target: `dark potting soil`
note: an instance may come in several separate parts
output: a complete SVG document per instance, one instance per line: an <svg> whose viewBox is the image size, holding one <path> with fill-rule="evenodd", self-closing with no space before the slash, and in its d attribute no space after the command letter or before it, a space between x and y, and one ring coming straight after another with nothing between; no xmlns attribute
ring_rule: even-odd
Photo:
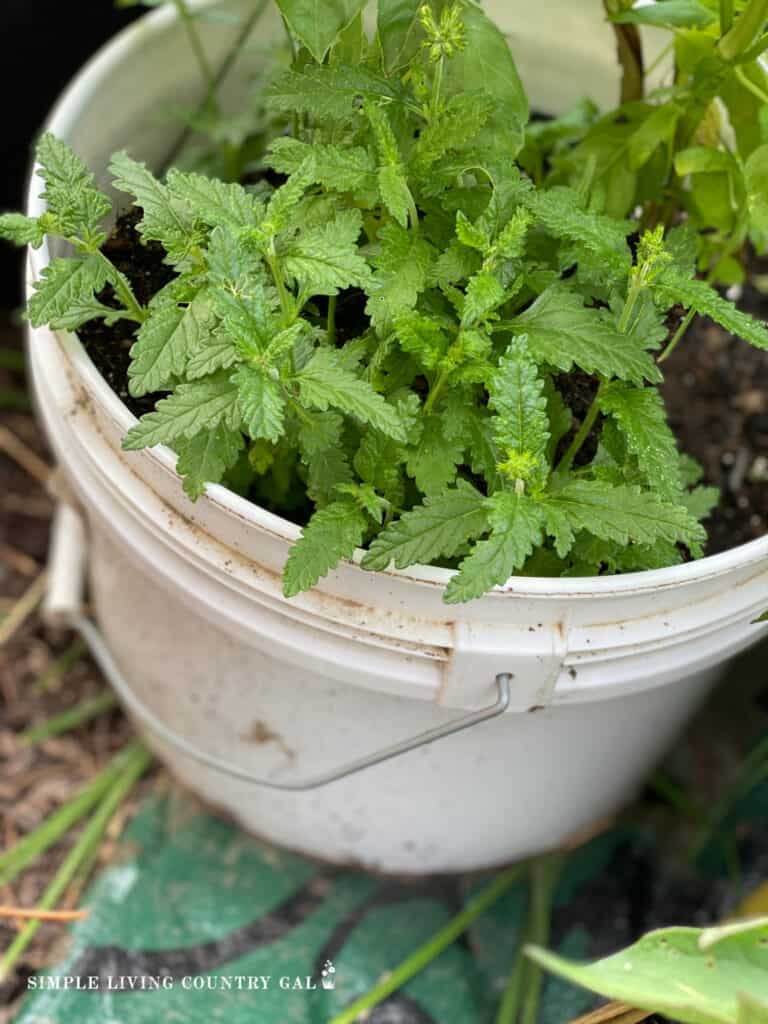
<svg viewBox="0 0 768 1024"><path fill-rule="evenodd" d="M665 376L662 391L681 450L694 457L704 467L704 483L719 487L722 499L705 525L708 532L707 554L715 554L764 535L768 527L768 352L758 350L709 321L697 318L673 355L663 364ZM143 244L135 230L141 211L131 210L121 216L104 250L128 278L143 304L173 278L173 270L163 263L164 250L157 243ZM109 328L101 321L91 321L78 332L89 355L110 386L137 417L153 409L160 395L155 394L136 399L128 394L127 375L134 324L121 321ZM596 390L596 380L579 372L558 377L556 383L578 420L583 417ZM353 289L337 300L337 345L360 333L363 298ZM746 284L738 304L758 318L768 319L768 298L752 284ZM750 277L768 275L768 260L753 260ZM596 446L588 441L579 455L588 461ZM107 288L101 299L114 306L114 299Z"/></svg>

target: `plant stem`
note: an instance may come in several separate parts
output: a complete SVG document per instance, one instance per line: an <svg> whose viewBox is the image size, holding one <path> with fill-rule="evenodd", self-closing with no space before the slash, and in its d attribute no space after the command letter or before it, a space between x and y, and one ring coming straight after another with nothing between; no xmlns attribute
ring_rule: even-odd
<svg viewBox="0 0 768 1024"><path fill-rule="evenodd" d="M101 250L95 250L94 254L98 256L109 270L109 282L113 285L114 291L124 308L125 318L141 324L147 319L147 312L138 301L135 296L128 280L104 254Z"/></svg>
<svg viewBox="0 0 768 1024"><path fill-rule="evenodd" d="M199 115L214 105L215 98L219 88L230 70L235 63L258 21L264 12L270 0L261 0L248 18L221 62L208 89L196 112ZM186 126L161 165L166 169L176 163L179 155L192 133L191 127Z"/></svg>
<svg viewBox="0 0 768 1024"><path fill-rule="evenodd" d="M179 17L185 29L192 49L198 64L203 82L207 90L206 105L215 107L215 78L200 38L193 16L188 7L186 0L173 0Z"/></svg>
<svg viewBox="0 0 768 1024"><path fill-rule="evenodd" d="M512 970L500 1004L495 1024L515 1024L525 989L524 984L527 970L530 965L523 952L521 947L516 954Z"/></svg>
<svg viewBox="0 0 768 1024"><path fill-rule="evenodd" d="M571 467L573 460L589 436L600 411L599 401L604 392L604 382L601 381L597 392L577 433L555 469L555 474L566 474Z"/></svg>
<svg viewBox="0 0 768 1024"><path fill-rule="evenodd" d="M116 706L116 697L109 691L105 691L99 695L84 701L36 726L21 733L20 739L27 744L34 744L46 739L75 729Z"/></svg>
<svg viewBox="0 0 768 1024"><path fill-rule="evenodd" d="M551 910L556 886L562 865L562 856L555 855L550 857L537 859L532 866L531 904L529 936L529 942L540 947L548 946L551 923ZM536 1024L537 1020L542 986L542 969L537 963L529 963L525 978L526 982L519 1024Z"/></svg>
<svg viewBox="0 0 768 1024"><path fill-rule="evenodd" d="M720 0L720 31L721 37L727 34L732 28L734 16L734 0Z"/></svg>
<svg viewBox="0 0 768 1024"><path fill-rule="evenodd" d="M265 257L273 277L279 297L286 328L295 318L295 313L292 299L285 283L280 263L274 248L274 239L265 254Z"/></svg>
<svg viewBox="0 0 768 1024"><path fill-rule="evenodd" d="M477 917L490 907L493 903L519 880L525 871L525 863L507 869L477 895L466 907L432 938L392 971L385 979L331 1020L328 1024L353 1024L362 1013L371 1010L427 966L457 939Z"/></svg>
<svg viewBox="0 0 768 1024"><path fill-rule="evenodd" d="M750 92L763 104L768 104L768 93L764 92L756 83L752 82L740 66L737 65L733 68L735 76L742 86Z"/></svg>
<svg viewBox="0 0 768 1024"><path fill-rule="evenodd" d="M442 83L444 68L444 62L445 58L441 55L436 66L433 84L433 89L431 101L431 119L434 120L439 116Z"/></svg>
<svg viewBox="0 0 768 1024"><path fill-rule="evenodd" d="M336 314L337 296L329 296L328 302L327 323L326 329L327 339L331 344L335 343L336 331Z"/></svg>
<svg viewBox="0 0 768 1024"><path fill-rule="evenodd" d="M438 376L434 385L430 390L424 405L424 412L426 416L432 411L435 404L442 393L446 385L449 373L447 369L443 368L439 372Z"/></svg>
<svg viewBox="0 0 768 1024"><path fill-rule="evenodd" d="M681 322L672 338L656 361L659 363L664 362L672 353L678 345L684 336L696 315L696 311L691 308Z"/></svg>
<svg viewBox="0 0 768 1024"><path fill-rule="evenodd" d="M733 61L750 48L762 32L768 16L768 0L748 0L744 9L730 29L719 41L718 48L720 55L727 61Z"/></svg>
<svg viewBox="0 0 768 1024"><path fill-rule="evenodd" d="M134 744L120 751L103 770L78 792L76 796L8 850L0 855L0 885L8 884L29 864L53 845L75 825L98 801L122 771L136 745Z"/></svg>
<svg viewBox="0 0 768 1024"><path fill-rule="evenodd" d="M99 843L112 817L151 762L153 756L138 742L132 749L122 774L116 779L103 797L97 809L70 851L40 900L38 910L51 910L60 899L82 863ZM41 921L37 919L31 921L19 932L0 962L0 982L6 977L24 952L39 928Z"/></svg>
<svg viewBox="0 0 768 1024"><path fill-rule="evenodd" d="M612 23L617 45L618 56L622 71L621 91L620 98L622 103L643 99L644 89L643 51L641 36L636 25L622 23ZM622 8L615 0L603 0L605 10L609 18Z"/></svg>

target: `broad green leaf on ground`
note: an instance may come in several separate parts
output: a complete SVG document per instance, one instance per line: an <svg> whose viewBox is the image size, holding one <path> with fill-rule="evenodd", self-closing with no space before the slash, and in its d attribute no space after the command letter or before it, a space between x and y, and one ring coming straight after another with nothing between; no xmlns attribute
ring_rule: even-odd
<svg viewBox="0 0 768 1024"><path fill-rule="evenodd" d="M768 919L763 918L722 928L706 930L678 927L653 931L623 951L590 964L577 964L537 947L526 947L527 954L545 969L608 998L619 1000L648 1011L663 1014L683 1024L764 1024L768 1019Z"/></svg>
<svg viewBox="0 0 768 1024"><path fill-rule="evenodd" d="M565 372L570 371L574 364L590 373L623 379L639 385L645 380L656 383L661 380L661 373L643 346L644 342L633 335L620 333L614 319L607 310L584 306L582 297L563 284L555 284L546 289L529 308L512 322L515 332L527 335L529 348L536 359Z"/></svg>
<svg viewBox="0 0 768 1024"><path fill-rule="evenodd" d="M623 435L628 449L637 459L639 467L648 483L663 500L679 500L681 493L679 455L675 438L669 426L662 396L656 388L636 388L615 384L601 395L599 402L602 411L616 420Z"/></svg>
<svg viewBox="0 0 768 1024"><path fill-rule="evenodd" d="M656 294L667 307L677 303L694 310L701 315L709 317L732 333L763 349L768 348L768 328L761 322L740 310L732 303L725 299L712 287L702 280L690 278L674 268L669 268L661 273L653 285Z"/></svg>
<svg viewBox="0 0 768 1024"><path fill-rule="evenodd" d="M201 431L223 425L233 430L239 428L241 421L237 387L230 382L228 373L223 371L206 378L192 382L180 384L173 394L159 401L154 411L145 415L128 433L123 442L123 450L136 450L162 443L171 445L179 438L191 439Z"/></svg>
<svg viewBox="0 0 768 1024"><path fill-rule="evenodd" d="M456 575L452 577L446 589L444 599L448 603L458 603L480 597L498 585L502 585L520 568L542 540L542 516L537 503L527 495L510 492L498 492L485 502L491 531L490 536L475 545L470 555L463 560Z"/></svg>
<svg viewBox="0 0 768 1024"><path fill-rule="evenodd" d="M189 440L177 440L176 445L179 456L177 464L177 471L183 478L184 490L193 501L198 499L204 492L207 483L220 483L226 471L234 465L243 446L243 436L241 430L233 430L221 424L215 428L202 431Z"/></svg>
<svg viewBox="0 0 768 1024"><path fill-rule="evenodd" d="M296 376L303 404L324 412L330 408L338 409L377 429L396 440L406 441L405 432L395 409L367 383L341 367L335 354L327 349L318 349L309 362Z"/></svg>
<svg viewBox="0 0 768 1024"><path fill-rule="evenodd" d="M35 291L28 303L27 314L32 326L37 327L47 324L59 329L75 329L92 317L91 305L94 301L94 295L103 289L111 276L109 264L96 253L80 259L55 258L43 270L40 279L34 283Z"/></svg>
<svg viewBox="0 0 768 1024"><path fill-rule="evenodd" d="M399 570L415 564L431 564L440 557L449 558L456 554L465 542L482 534L487 528L488 521L483 496L469 483L459 479L455 488L448 488L438 494L426 497L423 504L416 507L391 523L372 543L362 562L364 569L383 570L392 562Z"/></svg>
<svg viewBox="0 0 768 1024"><path fill-rule="evenodd" d="M337 37L350 23L365 5L365 0L275 0L289 28L307 48L318 63L322 63L327 52Z"/></svg>
<svg viewBox="0 0 768 1024"><path fill-rule="evenodd" d="M264 438L276 443L282 435L284 428L285 400L280 384L260 369L241 364L231 376L231 382L236 385L239 393L239 403L242 414L243 427L252 439Z"/></svg>
<svg viewBox="0 0 768 1024"><path fill-rule="evenodd" d="M286 597L291 597L313 586L343 559L351 557L356 549L362 542L367 526L367 516L353 500L343 499L332 503L314 513L299 539L292 547L284 570L283 591Z"/></svg>

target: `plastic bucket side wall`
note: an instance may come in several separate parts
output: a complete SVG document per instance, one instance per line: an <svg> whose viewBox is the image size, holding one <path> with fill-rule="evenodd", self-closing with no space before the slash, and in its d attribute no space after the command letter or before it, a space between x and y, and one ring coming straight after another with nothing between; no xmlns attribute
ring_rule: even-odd
<svg viewBox="0 0 768 1024"><path fill-rule="evenodd" d="M266 577L285 555L285 523L270 531L269 518L218 493L190 509L163 453L119 454L120 416L98 387L83 389L82 359L72 341L37 332L32 361L36 389L62 463L89 506L94 548L92 572L97 608L116 656L135 689L171 727L181 728L204 748L277 773L316 771L334 753L347 757L443 721L452 713L425 701L404 701L397 693L435 698L448 660L455 654L453 615L439 601L441 571L373 577L347 566L328 580L327 589L287 605ZM647 581L514 581L521 593L495 596L455 612L456 620L491 626L510 649L531 629L547 633L555 624L566 629L569 651L556 685L563 699L590 703L512 715L311 795L274 794L235 783L167 752L171 767L213 802L239 815L249 827L278 841L337 860L354 859L389 870L420 871L481 866L541 848L606 812L628 795L712 681L715 663L753 638L745 612L759 601L755 589L765 581L765 545L759 559L721 560L708 575L687 566L657 590ZM109 97L106 90L82 100L70 95L60 111L84 153L89 145L110 148L95 112L111 109L110 132L120 135L139 123L119 120L120 95ZM286 632L295 631L294 654L277 659L249 633L247 619L260 616L265 592ZM678 611L687 604L691 636L698 630L697 611L701 598L724 607L707 609L708 647L701 656L674 642ZM171 53L166 40L151 52L144 37L141 51L132 52L129 78L150 82L153 69L143 56ZM330 640L321 670L320 636L346 646L336 665ZM227 574L221 542L245 556ZM159 154L162 137L149 127L140 144ZM149 573L143 551L150 539L161 560ZM399 635L405 641L384 655L382 649ZM142 503L148 492L154 503L151 518ZM601 690L621 698L594 701ZM311 621L313 644L304 642Z"/></svg>

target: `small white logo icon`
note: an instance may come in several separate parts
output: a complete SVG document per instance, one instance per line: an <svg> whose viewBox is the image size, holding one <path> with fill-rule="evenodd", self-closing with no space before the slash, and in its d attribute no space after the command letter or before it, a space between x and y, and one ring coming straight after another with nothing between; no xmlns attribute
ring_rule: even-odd
<svg viewBox="0 0 768 1024"><path fill-rule="evenodd" d="M336 969L331 960L326 960L325 964L321 972L321 984L324 990L333 990L335 987L335 975Z"/></svg>

